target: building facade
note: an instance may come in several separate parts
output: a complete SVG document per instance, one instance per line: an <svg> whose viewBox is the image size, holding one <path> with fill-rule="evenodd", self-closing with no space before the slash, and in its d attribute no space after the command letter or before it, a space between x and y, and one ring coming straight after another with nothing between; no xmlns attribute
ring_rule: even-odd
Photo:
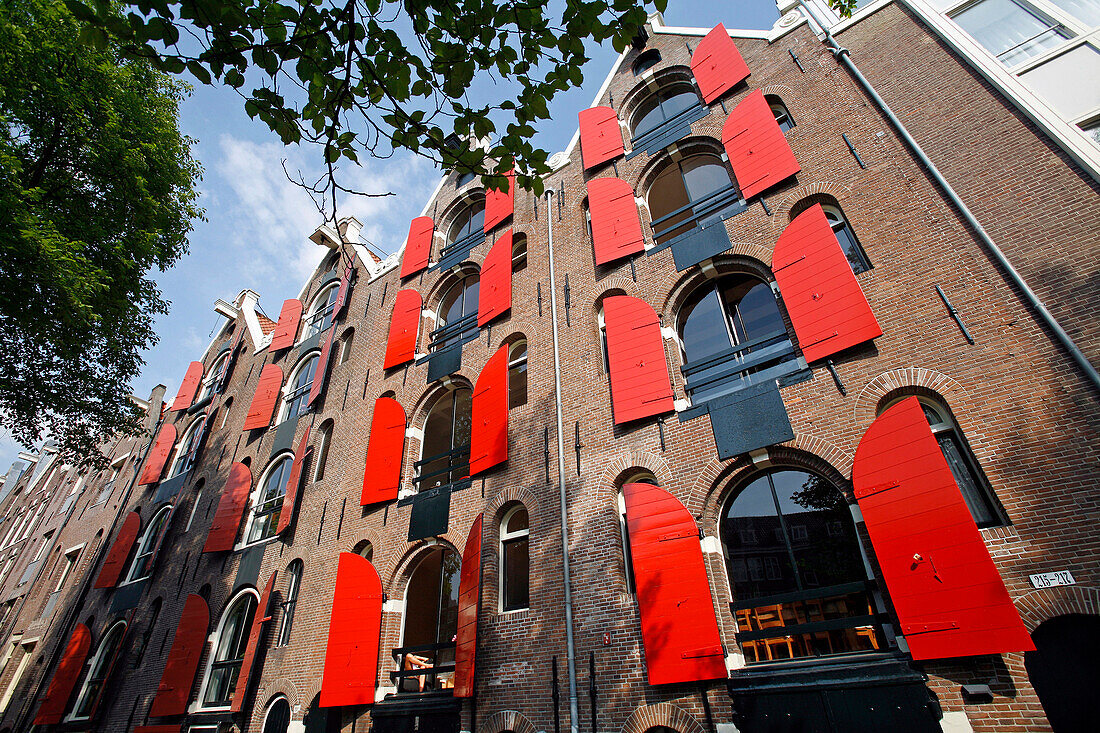
<svg viewBox="0 0 1100 733"><path fill-rule="evenodd" d="M358 221L313 232L324 257L311 279L268 321L250 290L215 307L227 320L169 403L153 392L146 435L111 447L111 472L27 471L2 503L0 529L15 537L4 581L4 699L0 730L193 731L513 731L931 731L1079 730L1096 678L1100 590L1097 566L1098 392L888 120L805 20L788 14L769 32L668 28L657 15L611 70L568 149L553 157L545 194L485 192L472 177L444 177L398 253L381 261L358 242ZM1097 363L1096 298L1099 208L1094 177L934 32L908 4L878 3L835 35L1086 357ZM39 505L49 519L23 523Z"/></svg>

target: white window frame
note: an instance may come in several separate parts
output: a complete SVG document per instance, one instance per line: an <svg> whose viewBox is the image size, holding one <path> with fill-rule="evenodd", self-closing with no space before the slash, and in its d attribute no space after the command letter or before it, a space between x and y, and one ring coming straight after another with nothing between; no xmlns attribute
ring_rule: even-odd
<svg viewBox="0 0 1100 733"><path fill-rule="evenodd" d="M334 281L321 289L311 301L306 313L303 317L303 323L300 337L297 343L303 342L327 330L317 327L313 321L317 319L317 314L327 310L329 294L339 287L339 282ZM329 328L332 325L330 319Z"/></svg>
<svg viewBox="0 0 1100 733"><path fill-rule="evenodd" d="M172 509L172 505L166 505L154 513L137 543L135 552L128 565L123 579L119 586L135 583L150 578L151 574L139 577L135 577L140 558L147 557L155 552L156 544L161 532L168 532L168 523ZM165 516L159 532L155 531L158 527L158 520L161 516Z"/></svg>
<svg viewBox="0 0 1100 733"><path fill-rule="evenodd" d="M117 644L121 645L125 640L125 632L127 625L125 621L119 620L110 626L101 638L95 654L91 658L90 662L86 663L81 675L82 679L80 689L73 701L71 708L65 717L64 722L86 721L90 719L92 715L77 715L76 711L84 701L84 697L88 690L88 685L91 672L100 662L104 654L107 650L106 643L120 626L122 635Z"/></svg>
<svg viewBox="0 0 1100 733"><path fill-rule="evenodd" d="M190 423L178 442L168 471L165 480L171 479L183 474L190 470L191 466L185 466L181 468L181 462L187 459L192 454L189 452L184 452L190 442L197 434L204 422L210 418L204 414L200 414Z"/></svg>
<svg viewBox="0 0 1100 733"><path fill-rule="evenodd" d="M511 386L511 376L513 369L523 366L528 367L524 371L525 389L524 391L528 393L523 403L514 407L526 406L529 402L529 363L528 359L529 353L529 343L526 338L522 338L509 345L508 350L508 363L507 368L508 376L509 400L509 409L513 409L510 390ZM521 344L524 346L522 356L514 357L513 353Z"/></svg>
<svg viewBox="0 0 1100 733"><path fill-rule="evenodd" d="M308 389L299 394L295 394L295 383L302 370L307 367L311 360L315 357L320 361L320 349L310 351L299 359L292 370L281 390L281 398L276 426L288 420L291 397L297 398L301 393L308 394ZM316 370L308 388L312 389L313 381L317 379Z"/></svg>
<svg viewBox="0 0 1100 733"><path fill-rule="evenodd" d="M293 714L293 710L290 706L289 699L284 695L278 695L268 703L261 726L260 733L266 733L268 720L273 709L280 702L285 702L290 710L292 719ZM290 727L288 724L287 730L289 733Z"/></svg>
<svg viewBox="0 0 1100 733"><path fill-rule="evenodd" d="M499 560L498 605L500 613L504 614L515 613L529 610L530 606L530 522L531 524L530 513L524 505L518 504L506 512L500 521L499 528L498 554ZM506 585L505 547L508 542L526 539L528 544L528 601L527 605L519 608L505 609ZM528 528L508 533L505 528L512 517L521 511L528 514Z"/></svg>
<svg viewBox="0 0 1100 733"><path fill-rule="evenodd" d="M188 712L205 711L229 711L232 705L216 706L206 706L204 702L210 681L218 643L227 620L237 604L241 602L245 596L250 595L259 603L259 595L253 588L245 588L233 595L224 608L215 631L207 637L207 641L210 646L198 695L194 703L189 706ZM242 632L246 635L250 632L250 623L246 623Z"/></svg>
<svg viewBox="0 0 1100 733"><path fill-rule="evenodd" d="M23 655L0 701L0 715L6 712L16 689L20 683L23 675L32 658L35 647L39 639L35 638L33 639L24 641L20 639L17 644L23 648Z"/></svg>
<svg viewBox="0 0 1100 733"><path fill-rule="evenodd" d="M57 592L61 590L70 575L76 567L85 544L83 543L63 551L62 556L64 564L56 584L52 592Z"/></svg>
<svg viewBox="0 0 1100 733"><path fill-rule="evenodd" d="M256 510L267 483L277 467L285 460L289 459L292 471L294 453L284 450L271 459L261 475L261 479L256 482L256 487L249 496L248 517L240 543L236 549L258 545L273 541L279 537L277 533L270 536L252 541L248 541L256 518ZM286 497L286 488L281 496Z"/></svg>
<svg viewBox="0 0 1100 733"><path fill-rule="evenodd" d="M203 380L202 385L197 402L201 402L209 397L213 398L218 384L221 380L222 375L228 363L232 350L232 348L221 353L219 357L215 359ZM222 370L217 370L220 365Z"/></svg>
<svg viewBox="0 0 1100 733"><path fill-rule="evenodd" d="M289 644L298 602L301 596L301 588L304 577L304 561L300 559L295 559L288 564L286 572L288 580L286 595L282 605L283 612L275 645L277 647L285 647ZM298 570L293 587L294 591L291 595L291 580L295 578L295 574L292 570L295 566ZM287 606L291 606L291 610L287 611Z"/></svg>

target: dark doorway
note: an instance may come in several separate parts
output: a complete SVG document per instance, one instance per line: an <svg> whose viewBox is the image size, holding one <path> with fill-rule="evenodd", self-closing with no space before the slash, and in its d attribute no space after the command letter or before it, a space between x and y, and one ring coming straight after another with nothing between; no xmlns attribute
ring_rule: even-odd
<svg viewBox="0 0 1100 733"><path fill-rule="evenodd" d="M1095 725L1095 694L1100 688L1100 617L1074 614L1053 618L1041 624L1031 635L1038 650L1025 653L1025 667L1055 733L1089 730Z"/></svg>

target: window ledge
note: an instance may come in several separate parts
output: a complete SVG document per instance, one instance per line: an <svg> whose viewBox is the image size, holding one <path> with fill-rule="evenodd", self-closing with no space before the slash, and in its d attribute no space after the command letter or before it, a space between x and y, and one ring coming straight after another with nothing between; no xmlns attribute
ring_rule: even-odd
<svg viewBox="0 0 1100 733"><path fill-rule="evenodd" d="M248 543L242 543L235 546L231 552L235 553L275 542L279 539L279 535L275 534L270 537Z"/></svg>

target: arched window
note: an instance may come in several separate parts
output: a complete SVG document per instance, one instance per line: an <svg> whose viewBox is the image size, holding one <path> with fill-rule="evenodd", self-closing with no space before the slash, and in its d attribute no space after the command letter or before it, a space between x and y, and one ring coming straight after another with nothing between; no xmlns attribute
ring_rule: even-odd
<svg viewBox="0 0 1100 733"><path fill-rule="evenodd" d="M520 233L513 236L512 257L512 269L513 273L517 273L527 268L527 239L525 234Z"/></svg>
<svg viewBox="0 0 1100 733"><path fill-rule="evenodd" d="M620 536L623 553L623 559L626 588L628 593L632 595L636 593L632 554L628 529L627 525L625 500L621 491L617 497L617 505L619 520ZM649 470L639 470L627 475L618 482L620 489L627 484L636 483L658 486L656 478Z"/></svg>
<svg viewBox="0 0 1100 733"><path fill-rule="evenodd" d="M350 359L354 337L354 329L349 328L343 335L341 339L341 348L338 363L341 364L345 363Z"/></svg>
<svg viewBox="0 0 1100 733"><path fill-rule="evenodd" d="M173 508L169 505L161 508L151 519L137 544L135 552L128 571L124 577L124 582L133 582L147 578L152 574L153 568L152 564L159 543L168 528L168 521Z"/></svg>
<svg viewBox="0 0 1100 733"><path fill-rule="evenodd" d="M100 643L98 648L88 665L84 680L68 720L85 720L91 717L97 708L105 685L113 667L126 629L126 622L120 621L110 627Z"/></svg>
<svg viewBox="0 0 1100 733"><path fill-rule="evenodd" d="M632 135L635 140L669 122L674 120L688 110L701 104L700 98L693 85L686 81L677 81L661 87L640 104L633 116L631 125Z"/></svg>
<svg viewBox="0 0 1100 733"><path fill-rule="evenodd" d="M477 320L479 293L479 273L467 275L452 285L441 300L434 330L431 337L431 350L437 350L458 343L476 335L478 331Z"/></svg>
<svg viewBox="0 0 1100 733"><path fill-rule="evenodd" d="M773 95L766 95L765 100L768 104L781 131L786 132L794 127L795 123L786 106L780 97Z"/></svg>
<svg viewBox="0 0 1100 733"><path fill-rule="evenodd" d="M323 423L318 431L319 435L317 443L317 448L315 456L315 466L314 481L318 481L323 480L334 427L334 422L330 419Z"/></svg>
<svg viewBox="0 0 1100 733"><path fill-rule="evenodd" d="M840 490L825 478L809 471L778 468L753 477L731 496L719 524L742 649L748 663L877 650L884 644L867 584L868 575L849 508Z"/></svg>
<svg viewBox="0 0 1100 733"><path fill-rule="evenodd" d="M292 454L285 454L274 460L265 472L253 497L248 529L245 536L245 543L249 544L261 541L275 535L293 461Z"/></svg>
<svg viewBox="0 0 1100 733"><path fill-rule="evenodd" d="M457 174L455 185L456 188L461 188L474 181L475 177L475 174L470 172L466 172Z"/></svg>
<svg viewBox="0 0 1100 733"><path fill-rule="evenodd" d="M472 244L473 240L484 236L484 217L485 203L483 197L473 202L462 211L451 226L447 239L447 247L465 247Z"/></svg>
<svg viewBox="0 0 1100 733"><path fill-rule="evenodd" d="M301 340L304 341L328 329L332 321L332 316L338 291L338 283L333 283L320 291L311 303L304 321Z"/></svg>
<svg viewBox="0 0 1100 733"><path fill-rule="evenodd" d="M265 714L262 733L287 733L291 717L291 711L289 703L285 697L277 697L269 706Z"/></svg>
<svg viewBox="0 0 1100 733"><path fill-rule="evenodd" d="M501 579L500 594L502 611L511 611L529 608L529 516L525 507L519 505L508 511L501 520L500 529L500 569Z"/></svg>
<svg viewBox="0 0 1100 733"><path fill-rule="evenodd" d="M740 195L724 161L714 154L697 154L669 163L654 179L646 196L652 218L655 242L660 245L695 228L702 227L726 215L728 210L739 205Z"/></svg>
<svg viewBox="0 0 1100 733"><path fill-rule="evenodd" d="M370 562L373 562L374 550L372 543L368 540L363 540L356 544L353 550L354 553L362 557Z"/></svg>
<svg viewBox="0 0 1100 733"><path fill-rule="evenodd" d="M196 462L202 428L207 416L199 416L191 422L177 446L173 461L167 474L167 478L173 478L189 470Z"/></svg>
<svg viewBox="0 0 1100 733"><path fill-rule="evenodd" d="M527 404L527 342L524 338L513 343L509 348L508 379L508 389L509 409Z"/></svg>
<svg viewBox="0 0 1100 733"><path fill-rule="evenodd" d="M835 204L823 204L822 208L855 275L871 269L871 264L867 255L839 206Z"/></svg>
<svg viewBox="0 0 1100 733"><path fill-rule="evenodd" d="M226 399L221 408L222 414L222 422L219 427L224 428L227 422L233 403L233 396Z"/></svg>
<svg viewBox="0 0 1100 733"><path fill-rule="evenodd" d="M319 359L319 352L312 352L297 363L286 384L284 390L283 404L278 423L295 417L308 410L307 402L312 386Z"/></svg>
<svg viewBox="0 0 1100 733"><path fill-rule="evenodd" d="M449 391L438 399L431 409L425 422L423 441L421 447L421 460L417 461L418 476L414 480L421 491L459 481L469 475L469 452L471 428L472 389L460 387Z"/></svg>
<svg viewBox="0 0 1100 733"><path fill-rule="evenodd" d="M650 49L639 55L632 66L632 71L634 76L638 76L657 65L661 60L661 55L659 49Z"/></svg>
<svg viewBox="0 0 1100 733"><path fill-rule="evenodd" d="M276 646L285 646L289 644L304 567L302 560L297 559L288 564L287 571L286 589L281 605L283 612L282 621Z"/></svg>
<svg viewBox="0 0 1100 733"><path fill-rule="evenodd" d="M200 402L214 395L227 367L229 361L230 351L227 350L218 357L209 370L203 382L203 386L197 401Z"/></svg>
<svg viewBox="0 0 1100 733"><path fill-rule="evenodd" d="M980 528L1004 525L1008 523L988 481L978 464L966 440L950 412L945 406L932 398L921 395L918 400L938 444L976 524ZM883 410L906 397L902 396L887 403Z"/></svg>
<svg viewBox="0 0 1100 733"><path fill-rule="evenodd" d="M257 596L252 590L241 591L230 603L219 622L207 668L200 705L205 708L228 707L240 672L247 644L248 634L257 603Z"/></svg>
<svg viewBox="0 0 1100 733"><path fill-rule="evenodd" d="M446 547L438 547L429 551L417 565L406 588L404 626L401 647L393 652L401 670L409 671L441 667L445 670L402 678L398 692L420 692L453 687L455 640L458 628L458 603L461 559L454 550Z"/></svg>
<svg viewBox="0 0 1100 733"><path fill-rule="evenodd" d="M687 393L695 404L750 386L765 377L774 378L797 370L799 366L775 298L768 284L753 276L738 274L708 282L693 293L680 311L677 330L682 350ZM789 368L785 371L777 367L786 363Z"/></svg>

